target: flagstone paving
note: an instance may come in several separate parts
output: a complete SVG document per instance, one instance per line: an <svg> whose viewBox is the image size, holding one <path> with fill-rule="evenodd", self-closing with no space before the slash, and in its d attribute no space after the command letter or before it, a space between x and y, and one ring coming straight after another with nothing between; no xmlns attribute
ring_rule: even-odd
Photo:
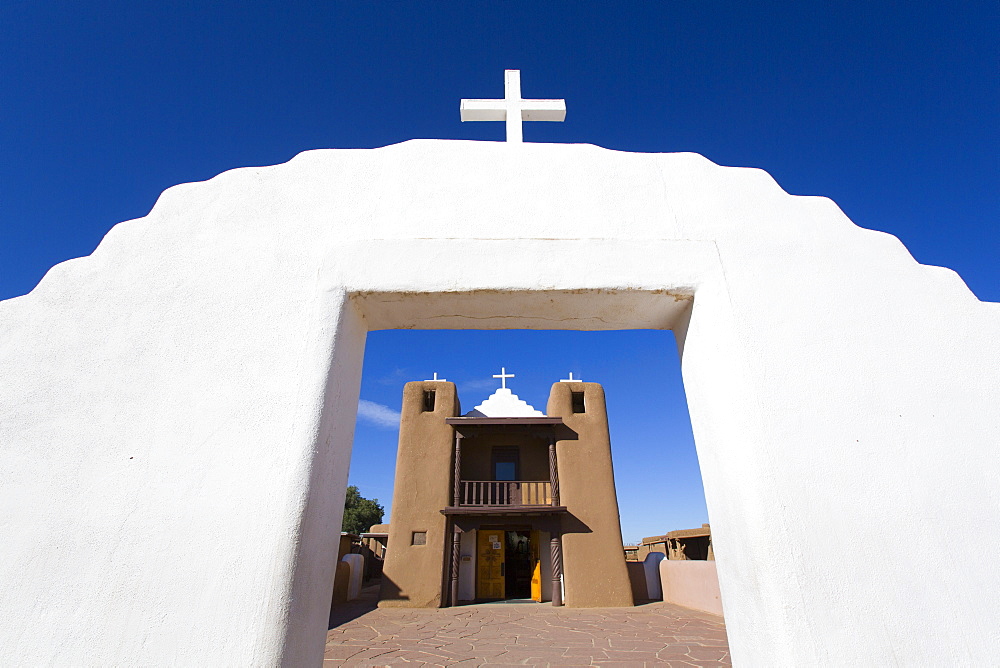
<svg viewBox="0 0 1000 668"><path fill-rule="evenodd" d="M380 609L373 606L378 587L368 587L360 601L333 609L327 640L324 666L379 666L409 663L442 666L493 666L516 665L551 666L731 666L724 621L720 617L657 601L632 608L573 609L555 608L547 604L489 604L440 609Z"/></svg>

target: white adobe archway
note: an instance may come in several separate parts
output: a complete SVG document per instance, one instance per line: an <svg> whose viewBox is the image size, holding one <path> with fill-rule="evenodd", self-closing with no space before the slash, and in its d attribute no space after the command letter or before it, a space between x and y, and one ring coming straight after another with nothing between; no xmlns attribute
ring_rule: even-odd
<svg viewBox="0 0 1000 668"><path fill-rule="evenodd" d="M761 171L719 167L694 154L624 154L589 146L416 141L380 149L312 151L276 167L237 170L166 191L147 218L115 226L92 256L55 266L31 295L0 303L0 466L4 506L0 654L9 662L319 664L332 574L332 539L339 523L366 330L389 327L602 329L673 326L683 344L682 369L711 517L732 651L735 661L763 665L851 664L891 655L900 664L923 664L946 648L957 662L980 663L993 656L999 624L993 603L1000 517L996 492L1000 347L1000 305L979 302L952 271L916 264L895 237L858 228L826 199L788 196ZM960 563L935 557L937 545L961 545L970 558Z"/></svg>

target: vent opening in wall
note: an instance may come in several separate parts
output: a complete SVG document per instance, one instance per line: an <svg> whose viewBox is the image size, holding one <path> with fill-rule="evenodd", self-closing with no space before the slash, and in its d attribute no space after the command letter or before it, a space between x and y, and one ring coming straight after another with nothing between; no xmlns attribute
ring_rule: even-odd
<svg viewBox="0 0 1000 668"><path fill-rule="evenodd" d="M435 390L429 390L423 392L423 412L433 412L435 409Z"/></svg>
<svg viewBox="0 0 1000 668"><path fill-rule="evenodd" d="M413 531L412 534L412 538L411 545L426 545L426 531Z"/></svg>
<svg viewBox="0 0 1000 668"><path fill-rule="evenodd" d="M585 413L584 392L571 392L572 410L573 413Z"/></svg>

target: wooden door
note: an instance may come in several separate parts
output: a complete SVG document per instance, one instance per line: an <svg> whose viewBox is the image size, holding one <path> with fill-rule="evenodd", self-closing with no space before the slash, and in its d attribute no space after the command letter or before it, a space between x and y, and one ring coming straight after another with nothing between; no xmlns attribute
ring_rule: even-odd
<svg viewBox="0 0 1000 668"><path fill-rule="evenodd" d="M483 599L496 600L505 598L505 579L504 575L505 537L503 530L493 529L480 529L477 533L477 599Z"/></svg>
<svg viewBox="0 0 1000 668"><path fill-rule="evenodd" d="M541 585L540 555L540 532L533 529L530 533L530 538L529 543L532 567L531 584L531 599L540 603L542 599Z"/></svg>

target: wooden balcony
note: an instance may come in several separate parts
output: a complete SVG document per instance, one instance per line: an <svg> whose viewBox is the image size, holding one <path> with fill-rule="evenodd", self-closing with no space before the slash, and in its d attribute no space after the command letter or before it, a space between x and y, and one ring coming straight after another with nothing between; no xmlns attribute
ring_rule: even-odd
<svg viewBox="0 0 1000 668"><path fill-rule="evenodd" d="M567 513L566 507L559 505L553 498L551 481L478 481L462 480L457 486L458 502L440 511L448 516L468 515L522 515L547 515Z"/></svg>
<svg viewBox="0 0 1000 668"><path fill-rule="evenodd" d="M560 505L555 433L548 435L549 480L519 480L507 481L485 480L461 480L462 440L468 438L474 438L480 428L492 427L497 425L534 427L541 426L552 427L561 424L561 418L473 418L448 418L448 424L461 424L465 434L456 426L455 442L452 504L440 511L447 516L471 515L486 516L537 516L567 513L567 507ZM457 524L455 530L460 531Z"/></svg>
<svg viewBox="0 0 1000 668"><path fill-rule="evenodd" d="M552 505L551 485L550 481L474 481L462 480L459 502L459 507L548 506Z"/></svg>

